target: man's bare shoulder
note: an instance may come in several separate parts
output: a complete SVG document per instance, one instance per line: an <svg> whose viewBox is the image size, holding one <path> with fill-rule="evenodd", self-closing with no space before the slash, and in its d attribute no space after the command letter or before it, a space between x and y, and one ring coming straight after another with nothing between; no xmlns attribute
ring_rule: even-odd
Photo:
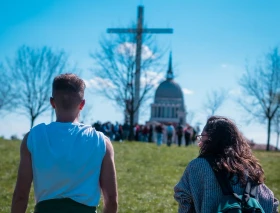
<svg viewBox="0 0 280 213"><path fill-rule="evenodd" d="M21 143L21 153L22 151L27 152L25 151L29 152L27 144L28 140L28 137L30 132L27 132L24 136L24 137Z"/></svg>
<svg viewBox="0 0 280 213"><path fill-rule="evenodd" d="M106 147L106 152L110 153L108 154L113 154L114 153L114 149L112 143L108 137L106 136L104 136L104 139Z"/></svg>

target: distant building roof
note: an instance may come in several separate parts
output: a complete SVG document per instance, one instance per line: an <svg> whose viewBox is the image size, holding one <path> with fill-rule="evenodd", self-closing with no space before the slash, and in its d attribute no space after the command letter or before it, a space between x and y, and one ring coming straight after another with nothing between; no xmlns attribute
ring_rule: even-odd
<svg viewBox="0 0 280 213"><path fill-rule="evenodd" d="M166 79L168 80L163 81L158 87L155 94L155 99L164 98L172 99L174 98L178 98L183 99L183 94L181 88L175 81L171 79Z"/></svg>
<svg viewBox="0 0 280 213"><path fill-rule="evenodd" d="M165 99L172 99L176 98L177 99L183 99L183 93L181 88L174 80L173 81L174 77L172 66L172 53L170 53L169 59L169 63L167 72L166 76L166 80L161 83L158 87L155 94L155 99L160 99L164 98Z"/></svg>

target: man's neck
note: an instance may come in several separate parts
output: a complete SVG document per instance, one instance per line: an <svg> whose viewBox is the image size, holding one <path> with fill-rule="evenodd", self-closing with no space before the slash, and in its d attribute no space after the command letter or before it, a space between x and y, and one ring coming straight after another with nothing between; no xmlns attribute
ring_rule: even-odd
<svg viewBox="0 0 280 213"><path fill-rule="evenodd" d="M78 119L72 120L66 120L60 119L56 119L56 122L67 123L79 123L79 120Z"/></svg>
<svg viewBox="0 0 280 213"><path fill-rule="evenodd" d="M77 116L73 117L69 116L58 116L57 114L57 117L56 122L69 123L78 123L79 121Z"/></svg>

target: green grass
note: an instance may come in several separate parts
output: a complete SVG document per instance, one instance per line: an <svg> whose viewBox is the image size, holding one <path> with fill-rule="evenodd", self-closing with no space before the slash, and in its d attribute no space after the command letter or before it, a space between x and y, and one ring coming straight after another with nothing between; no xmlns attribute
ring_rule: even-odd
<svg viewBox="0 0 280 213"><path fill-rule="evenodd" d="M114 143L115 155L118 181L119 203L119 213L129 213L133 212L142 213L165 213L177 212L177 204L173 198L173 188L181 176L187 164L198 155L198 147L192 146L187 148L183 147L179 148L174 146L169 148L165 146L158 147L154 144L124 142L126 143ZM19 158L19 147L20 143L16 142L0 140L0 213L5 213L10 211L10 207L11 199L15 183ZM280 172L279 167L280 153L272 152L268 153L269 152L254 152L259 159L265 171L266 177L266 183L274 192L276 197L280 198ZM34 202L33 189L29 200L28 213L33 212ZM99 207L99 212L101 212L102 207Z"/></svg>

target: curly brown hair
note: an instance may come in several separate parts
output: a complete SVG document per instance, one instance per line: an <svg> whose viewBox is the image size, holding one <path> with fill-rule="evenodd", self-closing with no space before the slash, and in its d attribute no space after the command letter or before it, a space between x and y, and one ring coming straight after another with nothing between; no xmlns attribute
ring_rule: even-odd
<svg viewBox="0 0 280 213"><path fill-rule="evenodd" d="M229 119L225 117L219 116L212 116L208 119L203 131L208 135L208 139L204 141L201 147L200 152L200 157L206 156L210 156L214 157L215 161L216 169L226 171L232 176L237 175L239 181L245 186L248 177L252 181L259 184L264 182L264 172L259 162L253 154L249 145L246 139L238 129L235 123Z"/></svg>

